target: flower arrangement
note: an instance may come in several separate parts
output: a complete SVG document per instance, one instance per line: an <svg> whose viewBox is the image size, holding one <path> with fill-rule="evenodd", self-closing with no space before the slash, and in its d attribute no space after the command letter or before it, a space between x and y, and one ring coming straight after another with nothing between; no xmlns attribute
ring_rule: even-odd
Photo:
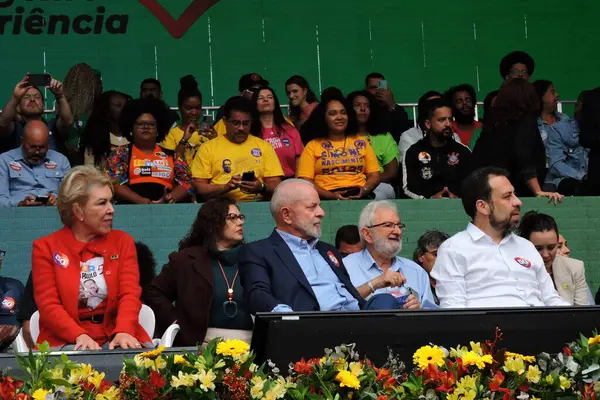
<svg viewBox="0 0 600 400"><path fill-rule="evenodd" d="M168 400L187 399L274 400L278 399L299 400L397 400L504 400L571 399L594 400L600 395L600 335L596 332L589 338L584 336L566 345L559 354L541 353L537 357L514 353L498 347L503 334L498 329L493 340L447 349L431 344L419 348L412 357L413 371L407 374L404 363L390 352L387 360L380 368L359 355L352 343L325 350L325 356L290 363L287 377L283 377L277 367L270 362L262 366L257 366L247 343L237 340L216 339L197 351L183 354L165 354L162 347L125 359L119 381L114 384L105 380L105 375L86 364L75 364L64 355L59 358L50 358L48 344L39 345L40 353L16 357L24 376L18 379L4 375L0 376L0 399L47 400Z"/></svg>

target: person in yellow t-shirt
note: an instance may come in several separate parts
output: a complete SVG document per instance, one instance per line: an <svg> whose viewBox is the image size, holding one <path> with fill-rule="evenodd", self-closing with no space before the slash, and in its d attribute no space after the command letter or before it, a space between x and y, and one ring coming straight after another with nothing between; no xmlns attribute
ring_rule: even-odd
<svg viewBox="0 0 600 400"><path fill-rule="evenodd" d="M198 88L198 84L193 76L188 75L181 78L180 83L181 87L178 96L178 105L182 118L182 124L172 128L169 132L167 136L161 144L163 148L174 151L184 158L189 165L193 164L194 157L201 145L215 136L207 132L199 132L200 120L202 112L202 95Z"/></svg>
<svg viewBox="0 0 600 400"><path fill-rule="evenodd" d="M380 184L380 167L376 156L368 141L363 137L358 135L358 125L355 113L342 96L334 95L319 104L311 115L309 125L314 129L312 133L314 138L306 146L300 158L297 173L297 178L302 178L314 183L321 199L336 199L340 200L369 198L373 197L372 191Z"/></svg>
<svg viewBox="0 0 600 400"><path fill-rule="evenodd" d="M283 171L278 158L271 145L265 141L250 134L252 116L252 103L242 96L231 97L225 104L223 121L226 127L226 134L210 141L202 146L195 156L192 166L192 175L197 192L205 199L226 195L238 202L248 202L270 197L283 176Z"/></svg>

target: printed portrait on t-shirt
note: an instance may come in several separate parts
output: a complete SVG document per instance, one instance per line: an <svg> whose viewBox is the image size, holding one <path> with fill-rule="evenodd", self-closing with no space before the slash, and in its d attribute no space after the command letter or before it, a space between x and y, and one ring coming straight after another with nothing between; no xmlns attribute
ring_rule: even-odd
<svg viewBox="0 0 600 400"><path fill-rule="evenodd" d="M107 286L105 281L103 268L104 266L104 257L96 257L85 262L81 262L80 265L81 270L80 277L79 304L79 308L85 308L92 310L98 307L107 297Z"/></svg>

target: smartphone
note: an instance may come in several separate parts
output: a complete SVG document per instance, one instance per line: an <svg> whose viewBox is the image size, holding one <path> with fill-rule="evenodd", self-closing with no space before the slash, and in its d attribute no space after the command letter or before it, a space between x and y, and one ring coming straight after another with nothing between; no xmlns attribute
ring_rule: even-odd
<svg viewBox="0 0 600 400"><path fill-rule="evenodd" d="M252 182L256 180L255 173L253 170L252 171L244 172L242 175L242 181L248 182Z"/></svg>
<svg viewBox="0 0 600 400"><path fill-rule="evenodd" d="M379 80L378 84L378 88L381 89L388 89L388 82L385 80Z"/></svg>
<svg viewBox="0 0 600 400"><path fill-rule="evenodd" d="M47 204L49 197L50 196L37 196L34 201L39 203L46 204Z"/></svg>
<svg viewBox="0 0 600 400"><path fill-rule="evenodd" d="M357 188L352 188L348 190L344 193L344 197L347 197L356 196L360 194L360 188L356 187Z"/></svg>
<svg viewBox="0 0 600 400"><path fill-rule="evenodd" d="M206 115L202 117L202 118L199 125L199 133L201 134L205 134L209 132L213 127L214 123L214 119L212 115Z"/></svg>
<svg viewBox="0 0 600 400"><path fill-rule="evenodd" d="M51 75L49 74L30 74L28 80L28 84L29 86L40 87L45 87L50 86L51 80Z"/></svg>

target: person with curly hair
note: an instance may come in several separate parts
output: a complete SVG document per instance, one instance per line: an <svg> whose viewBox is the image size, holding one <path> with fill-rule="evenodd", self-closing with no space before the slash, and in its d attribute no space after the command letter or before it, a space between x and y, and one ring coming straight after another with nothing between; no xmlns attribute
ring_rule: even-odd
<svg viewBox="0 0 600 400"><path fill-rule="evenodd" d="M161 334L167 327L176 322L181 328L174 342L174 346L193 346L207 342L214 338L250 340L253 322L243 297L242 288L238 275L238 256L243 240L243 226L246 218L240 211L234 200L227 197L220 197L208 201L202 205L188 234L179 244L179 250L170 254L168 263L164 266L159 274L146 289L145 303L153 309L157 322L157 333Z"/></svg>
<svg viewBox="0 0 600 400"><path fill-rule="evenodd" d="M165 137L169 129L169 111L160 100L152 99L139 99L128 102L123 110L120 121L121 131L127 140L131 142L128 146L119 147L108 156L105 169L105 173L111 180L115 187L115 197L120 203L141 204L155 204L183 202L188 200L193 184L188 165L181 156L163 148L159 144Z"/></svg>
<svg viewBox="0 0 600 400"><path fill-rule="evenodd" d="M534 73L535 65L534 59L527 53L522 51L513 51L502 58L502 59L499 65L499 71L502 78L506 81L517 78L518 79L522 79L528 81L533 74Z"/></svg>
<svg viewBox="0 0 600 400"><path fill-rule="evenodd" d="M119 124L120 116L125 105L132 97L124 93L112 90L103 93L95 104L94 109L90 117L89 122L85 127L82 139L81 147L84 152L84 165L93 165L99 168L104 168L107 157L111 151L121 146L127 146L129 142L122 133Z"/></svg>

